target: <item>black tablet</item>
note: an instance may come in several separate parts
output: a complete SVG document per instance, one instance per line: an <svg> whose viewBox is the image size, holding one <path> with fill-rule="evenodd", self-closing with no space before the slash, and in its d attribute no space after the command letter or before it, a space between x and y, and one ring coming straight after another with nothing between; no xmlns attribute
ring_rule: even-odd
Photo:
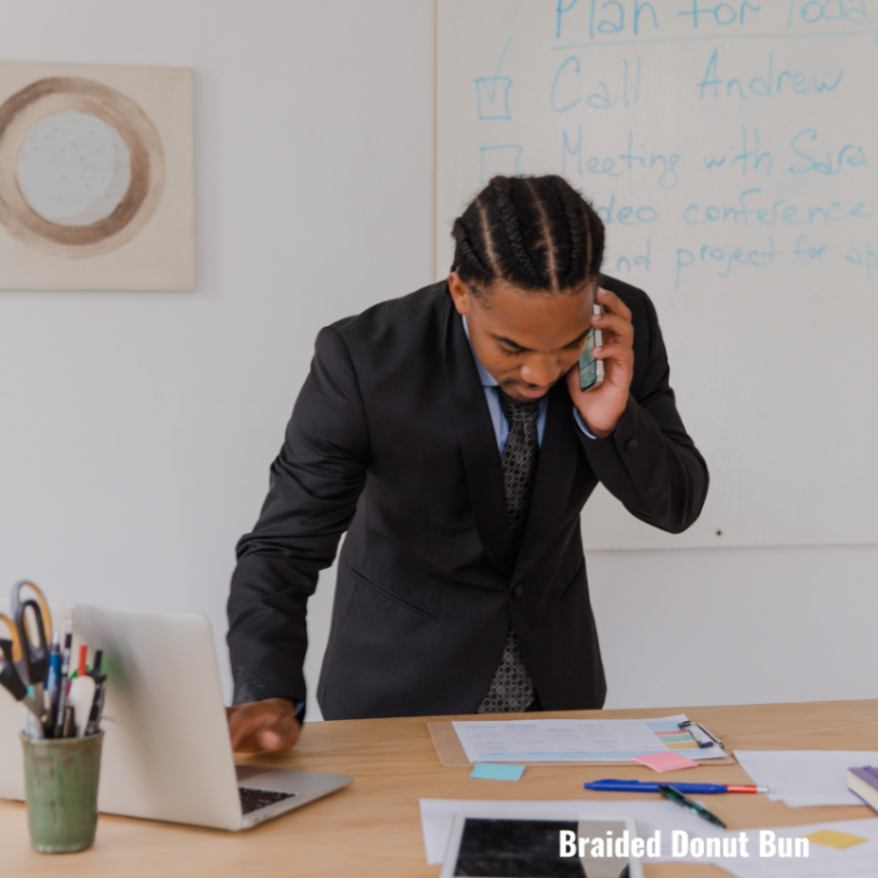
<svg viewBox="0 0 878 878"><path fill-rule="evenodd" d="M577 819L567 817L513 818L502 816L470 816L461 813L455 817L440 878L567 878L643 878L641 862L629 855L630 841L637 837L633 820L621 817Z"/></svg>

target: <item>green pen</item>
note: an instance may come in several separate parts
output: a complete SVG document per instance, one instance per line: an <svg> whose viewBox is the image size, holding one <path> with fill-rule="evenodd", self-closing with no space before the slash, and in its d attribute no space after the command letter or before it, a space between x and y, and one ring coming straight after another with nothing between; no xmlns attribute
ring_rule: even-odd
<svg viewBox="0 0 878 878"><path fill-rule="evenodd" d="M665 798L693 812L702 818L726 830L727 825L718 817L706 808L697 802L681 793L668 784L661 784L659 787L660 794Z"/></svg>

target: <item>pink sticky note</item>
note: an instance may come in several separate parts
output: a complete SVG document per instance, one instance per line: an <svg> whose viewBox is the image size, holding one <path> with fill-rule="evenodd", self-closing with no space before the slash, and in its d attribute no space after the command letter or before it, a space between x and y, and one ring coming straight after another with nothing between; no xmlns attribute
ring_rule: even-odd
<svg viewBox="0 0 878 878"><path fill-rule="evenodd" d="M697 762L673 752L660 752L662 753L648 754L633 757L635 761L648 767L657 772L663 772L691 768L699 766Z"/></svg>

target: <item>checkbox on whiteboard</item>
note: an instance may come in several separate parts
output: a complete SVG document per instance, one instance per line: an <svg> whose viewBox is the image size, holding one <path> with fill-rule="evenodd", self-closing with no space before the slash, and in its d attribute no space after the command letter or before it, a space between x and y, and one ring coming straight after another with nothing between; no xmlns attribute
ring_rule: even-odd
<svg viewBox="0 0 878 878"><path fill-rule="evenodd" d="M523 146L516 144L500 144L502 145L480 146L480 172L482 185L496 174L513 175L519 174L519 167Z"/></svg>
<svg viewBox="0 0 878 878"><path fill-rule="evenodd" d="M506 120L511 119L510 104L510 92L513 78L506 76L490 76L475 78L477 106L477 116L479 120Z"/></svg>

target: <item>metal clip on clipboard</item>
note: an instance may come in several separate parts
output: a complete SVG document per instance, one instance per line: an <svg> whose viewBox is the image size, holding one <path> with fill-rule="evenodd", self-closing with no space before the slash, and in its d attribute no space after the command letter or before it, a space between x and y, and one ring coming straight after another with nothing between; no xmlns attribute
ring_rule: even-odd
<svg viewBox="0 0 878 878"><path fill-rule="evenodd" d="M684 731L688 731L699 748L705 748L717 746L721 749L723 748L722 742L705 728L702 724L689 720L678 723L679 728Z"/></svg>

